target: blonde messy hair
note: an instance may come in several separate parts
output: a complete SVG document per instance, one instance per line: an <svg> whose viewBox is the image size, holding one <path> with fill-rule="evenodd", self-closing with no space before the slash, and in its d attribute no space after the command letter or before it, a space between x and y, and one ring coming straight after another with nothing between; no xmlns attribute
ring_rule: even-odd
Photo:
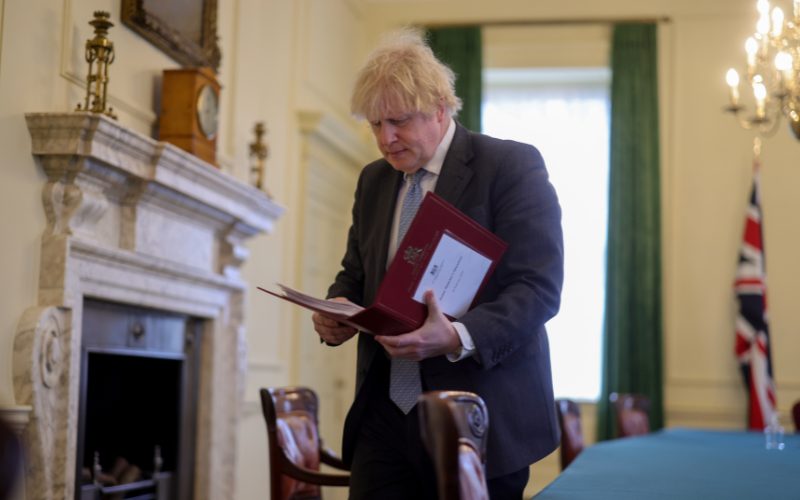
<svg viewBox="0 0 800 500"><path fill-rule="evenodd" d="M404 28L390 34L375 48L358 74L351 99L351 112L357 117L374 120L391 110L416 111L427 113L433 113L440 103L444 105L450 116L454 116L461 108L463 102L454 94L455 76L452 70L436 58L431 49L427 44L420 29L412 28Z"/></svg>

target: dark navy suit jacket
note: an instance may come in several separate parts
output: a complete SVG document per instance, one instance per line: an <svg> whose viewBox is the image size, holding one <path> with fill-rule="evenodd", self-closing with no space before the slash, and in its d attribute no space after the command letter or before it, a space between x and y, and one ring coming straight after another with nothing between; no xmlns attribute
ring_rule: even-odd
<svg viewBox="0 0 800 500"><path fill-rule="evenodd" d="M548 342L544 325L558 311L563 277L563 248L560 207L540 153L532 146L473 133L458 124L434 191L508 243L508 250L478 298L476 306L459 319L467 328L475 343L477 355L457 362L439 356L421 361L421 371L425 390L462 390L474 392L483 398L489 410L489 431L487 455L487 476L491 478L519 470L552 452L559 442L559 429L555 412ZM368 305L373 301L386 269L391 225L402 175L382 159L365 166L359 178L352 214L353 219L342 267L328 293L328 297L343 296L357 304ZM356 394L345 424L343 444L343 457L349 463L369 393L366 389L376 355L383 355L383 349L369 334L359 333Z"/></svg>

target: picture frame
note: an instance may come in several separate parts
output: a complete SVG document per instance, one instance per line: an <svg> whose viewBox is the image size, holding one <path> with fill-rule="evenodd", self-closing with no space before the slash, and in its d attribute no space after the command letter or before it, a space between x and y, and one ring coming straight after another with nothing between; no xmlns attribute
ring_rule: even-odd
<svg viewBox="0 0 800 500"><path fill-rule="evenodd" d="M135 31L158 48L185 67L210 67L217 73L221 58L217 32L217 0L171 0L167 2L160 0L122 0L121 19L122 23Z"/></svg>

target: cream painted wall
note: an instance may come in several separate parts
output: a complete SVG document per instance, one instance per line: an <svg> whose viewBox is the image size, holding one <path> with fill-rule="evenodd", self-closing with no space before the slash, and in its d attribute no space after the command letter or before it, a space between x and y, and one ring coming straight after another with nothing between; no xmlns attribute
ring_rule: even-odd
<svg viewBox="0 0 800 500"><path fill-rule="evenodd" d="M742 42L755 23L751 0L624 0L596 1L460 0L232 0L220 2L219 31L223 55L220 78L224 86L220 146L222 169L241 179L246 179L248 146L254 121L266 120L268 131L267 189L288 209L272 235L253 239L244 273L250 284L307 283L316 288L333 272L331 261L316 269L303 262L304 242L318 248L324 241L309 238L346 230L346 220L334 218L318 233L314 214L322 211L308 195L332 185L324 206L348 206L353 191L344 188L363 158L371 156L364 129L348 118L347 95L355 70L371 42L384 30L409 22L558 21L669 16L659 29L661 73L666 405L668 425L738 427L744 421L744 400L732 351L734 307L731 290L750 179L750 136L720 111L727 95L722 76L728 66L742 64ZM117 60L111 68L111 102L125 125L148 134L156 120L156 106L161 70L178 65L120 23L118 0L0 0L0 235L0 272L6 291L0 304L0 406L14 404L10 362L14 332L21 312L36 303L40 235L45 224L40 195L44 179L30 154L30 141L23 116L26 111L71 111L82 96L84 72L82 45L92 32L87 23L93 10L108 9L117 25L109 32L117 47ZM291 308L252 293L247 298L249 368L238 454L237 499L263 498L268 484L265 436L257 402L257 388L268 385L316 383L326 377L338 380L339 390L326 393L322 403L325 435L335 442L353 373L346 366L328 367L329 353L313 351L307 319ZM800 348L798 296L800 235L793 220L800 210L800 198L794 195L800 180L796 159L798 143L782 130L764 145L763 192L773 350L780 408L785 420L790 402L800 398L800 365L793 363ZM534 489L538 489L556 473L552 460L534 469ZM301 112L318 116L324 125L301 125ZM575 56L575 42L564 40L561 49L570 60ZM304 356L319 355L318 370L308 369ZM591 436L592 408L584 408L586 432ZM505 57L520 59L512 50Z"/></svg>

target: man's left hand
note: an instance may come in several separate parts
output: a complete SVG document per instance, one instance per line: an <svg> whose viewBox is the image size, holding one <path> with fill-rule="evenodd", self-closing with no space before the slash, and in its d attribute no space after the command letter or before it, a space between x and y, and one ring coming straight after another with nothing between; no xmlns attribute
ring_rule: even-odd
<svg viewBox="0 0 800 500"><path fill-rule="evenodd" d="M419 361L440 355L444 355L456 352L460 348L461 343L454 326L441 311L437 300L433 291L427 290L423 297L428 308L428 315L423 325L418 329L408 333L391 336L375 336L375 340L381 344L392 358L401 358Z"/></svg>

